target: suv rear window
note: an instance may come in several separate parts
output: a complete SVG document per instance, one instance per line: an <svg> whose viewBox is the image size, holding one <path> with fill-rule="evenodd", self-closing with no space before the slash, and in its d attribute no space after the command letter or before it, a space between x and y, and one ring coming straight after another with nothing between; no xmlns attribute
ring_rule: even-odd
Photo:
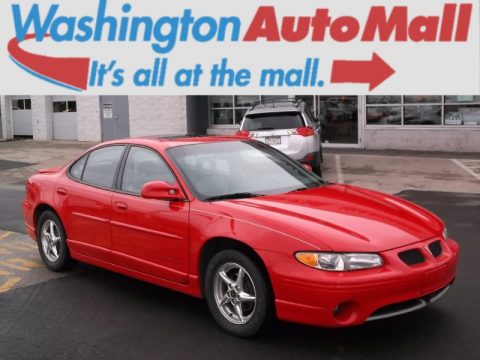
<svg viewBox="0 0 480 360"><path fill-rule="evenodd" d="M294 129L301 128L305 126L304 121L300 113L296 112L283 112L281 113L275 113L253 114L247 115L244 122L242 129L244 131L261 131L290 129Z"/></svg>

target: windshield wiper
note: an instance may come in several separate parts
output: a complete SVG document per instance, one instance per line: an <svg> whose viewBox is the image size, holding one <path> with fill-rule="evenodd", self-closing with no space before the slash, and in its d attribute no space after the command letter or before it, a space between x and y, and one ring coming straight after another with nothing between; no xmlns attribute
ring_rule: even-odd
<svg viewBox="0 0 480 360"><path fill-rule="evenodd" d="M307 187L301 187L303 188L299 188L295 190L289 192L289 193L293 193L303 191L309 190L309 188Z"/></svg>
<svg viewBox="0 0 480 360"><path fill-rule="evenodd" d="M211 197L204 200L209 202L213 201L218 201L223 200L236 199L253 198L262 196L264 196L260 194L246 193L236 193L232 194L229 194Z"/></svg>

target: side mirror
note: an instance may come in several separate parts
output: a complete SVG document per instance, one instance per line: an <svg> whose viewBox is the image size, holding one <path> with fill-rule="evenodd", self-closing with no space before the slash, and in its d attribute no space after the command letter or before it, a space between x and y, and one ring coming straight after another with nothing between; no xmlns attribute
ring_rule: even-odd
<svg viewBox="0 0 480 360"><path fill-rule="evenodd" d="M303 166L307 171L312 172L313 172L313 169L311 165L307 164L303 164Z"/></svg>
<svg viewBox="0 0 480 360"><path fill-rule="evenodd" d="M161 181L154 181L148 183L143 186L141 190L141 194L142 198L155 200L174 201L180 201L185 199L178 185L171 185L165 182Z"/></svg>

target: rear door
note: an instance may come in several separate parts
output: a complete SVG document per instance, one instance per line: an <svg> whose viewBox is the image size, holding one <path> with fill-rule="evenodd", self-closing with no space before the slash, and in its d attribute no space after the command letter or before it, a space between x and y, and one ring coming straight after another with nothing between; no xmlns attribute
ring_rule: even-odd
<svg viewBox="0 0 480 360"><path fill-rule="evenodd" d="M186 283L188 279L188 244L189 202L173 202L158 200L146 200L139 195L144 184L157 180L164 181L172 184L178 182L169 167L158 153L151 149L143 147L132 146L129 151L118 186L118 192L112 196L112 236L113 240L112 249L112 261L121 266L140 272L179 283Z"/></svg>
<svg viewBox="0 0 480 360"><path fill-rule="evenodd" d="M70 248L74 252L97 259L110 262L111 240L111 226L110 228L112 190L120 165L125 146L110 146L98 149L80 159L70 168L68 177L63 177L57 185L55 193L55 202L58 208L62 209L62 214Z"/></svg>

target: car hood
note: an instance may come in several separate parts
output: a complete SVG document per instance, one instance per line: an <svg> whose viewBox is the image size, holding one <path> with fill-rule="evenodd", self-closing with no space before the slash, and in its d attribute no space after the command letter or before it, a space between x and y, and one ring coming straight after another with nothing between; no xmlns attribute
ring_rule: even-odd
<svg viewBox="0 0 480 360"><path fill-rule="evenodd" d="M391 250L441 235L445 226L437 216L422 208L400 198L356 187L341 185L330 185L321 188L280 195L268 196L248 199L225 201L217 203L223 214L228 214L240 221L246 221L282 233L309 243L317 249L341 252L375 252Z"/></svg>

